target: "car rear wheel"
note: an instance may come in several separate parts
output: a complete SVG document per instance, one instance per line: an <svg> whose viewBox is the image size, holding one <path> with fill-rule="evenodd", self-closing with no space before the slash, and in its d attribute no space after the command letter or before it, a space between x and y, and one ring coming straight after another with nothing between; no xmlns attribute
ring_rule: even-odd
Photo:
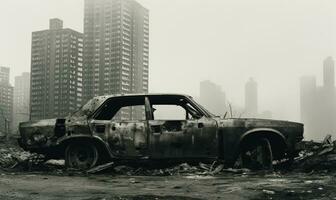
<svg viewBox="0 0 336 200"><path fill-rule="evenodd" d="M89 169L93 167L97 164L98 160L98 151L95 145L87 143L78 142L76 143L72 143L67 146L65 152L65 163L67 168L71 168L75 169L84 170Z"/></svg>
<svg viewBox="0 0 336 200"><path fill-rule="evenodd" d="M273 168L272 161L273 163L273 157L271 144L267 138L260 138L253 140L248 146L248 147L242 149L241 156L242 167L257 170L263 170L261 169L268 170L272 170Z"/></svg>

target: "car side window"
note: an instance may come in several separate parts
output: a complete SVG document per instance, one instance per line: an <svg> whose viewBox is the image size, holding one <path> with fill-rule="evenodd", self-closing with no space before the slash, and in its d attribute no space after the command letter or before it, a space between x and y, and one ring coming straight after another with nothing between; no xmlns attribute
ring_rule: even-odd
<svg viewBox="0 0 336 200"><path fill-rule="evenodd" d="M186 120L187 116L187 114L186 110L182 107L178 105L153 105L153 110L154 120Z"/></svg>
<svg viewBox="0 0 336 200"><path fill-rule="evenodd" d="M193 107L195 106L193 106L189 103L185 103L184 106L188 113L189 114L187 115L191 117L189 118L198 119L202 117L202 114L198 113L200 112L198 111Z"/></svg>
<svg viewBox="0 0 336 200"><path fill-rule="evenodd" d="M114 97L107 100L106 100L100 108L98 108L93 117L96 120L143 120L145 115L144 97L132 96L128 96L130 97L124 96L126 97Z"/></svg>
<svg viewBox="0 0 336 200"><path fill-rule="evenodd" d="M140 105L136 106L129 106L121 107L117 113L113 116L112 120L146 120L145 113L145 106L143 105Z"/></svg>

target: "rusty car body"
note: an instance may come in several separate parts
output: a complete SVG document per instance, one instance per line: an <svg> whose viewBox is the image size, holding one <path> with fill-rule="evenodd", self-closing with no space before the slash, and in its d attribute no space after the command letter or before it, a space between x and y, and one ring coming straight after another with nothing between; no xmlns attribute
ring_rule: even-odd
<svg viewBox="0 0 336 200"><path fill-rule="evenodd" d="M193 100L191 96L178 94L130 94L126 95L116 95L95 97L77 111L64 119L52 119L24 122L19 125L20 136L19 143L22 148L29 151L44 154L49 158L65 158L67 166L84 169L90 168L101 162L126 159L137 160L148 160L177 159L184 160L219 159L231 166L240 158L242 154L247 152L265 141L268 148L264 153L273 160L280 160L284 158L292 158L297 154L296 144L303 139L303 124L293 122L259 119L235 118L226 118L215 116ZM156 116L156 106L167 105L179 107L185 112L184 117L179 119L162 119Z"/></svg>

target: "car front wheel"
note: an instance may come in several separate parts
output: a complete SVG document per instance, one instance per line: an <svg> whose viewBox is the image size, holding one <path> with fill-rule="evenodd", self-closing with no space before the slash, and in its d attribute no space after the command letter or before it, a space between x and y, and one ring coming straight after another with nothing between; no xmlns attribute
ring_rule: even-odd
<svg viewBox="0 0 336 200"><path fill-rule="evenodd" d="M79 142L75 142L77 143L72 143L67 146L65 152L65 163L67 168L79 169L80 170L85 170L89 169L93 167L97 164L98 160L98 151L95 145L89 143Z"/></svg>
<svg viewBox="0 0 336 200"><path fill-rule="evenodd" d="M247 147L242 149L241 155L242 167L257 170L265 169L268 170L272 170L273 168L272 161L273 163L273 157L271 144L267 138L258 138L258 139L250 141L251 142Z"/></svg>

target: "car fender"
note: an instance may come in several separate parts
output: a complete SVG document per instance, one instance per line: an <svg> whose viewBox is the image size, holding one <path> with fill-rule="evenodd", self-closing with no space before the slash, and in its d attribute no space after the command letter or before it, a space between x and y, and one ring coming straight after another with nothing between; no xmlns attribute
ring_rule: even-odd
<svg viewBox="0 0 336 200"><path fill-rule="evenodd" d="M248 131L241 135L240 139L239 140L239 144L248 136L252 134L263 132L270 132L277 135L283 139L283 141L286 141L286 139L284 135L279 131L275 129L269 128L256 128L252 129Z"/></svg>
<svg viewBox="0 0 336 200"><path fill-rule="evenodd" d="M280 139L281 137L281 140L279 144L283 144L283 145L287 146L286 139L284 135L279 131L275 129L269 128L256 128L249 130L242 134L239 139L237 143L236 142L235 151L235 157L237 158L239 155L240 150L243 140L249 136L256 134L259 134L265 132L270 133L279 138Z"/></svg>
<svg viewBox="0 0 336 200"><path fill-rule="evenodd" d="M70 140L80 140L82 139L92 141L99 144L103 149L103 150L107 152L110 157L113 158L115 157L112 152L110 148L100 137L96 136L80 134L76 134L76 135L65 136L61 138L58 139L56 143L58 147L59 146L63 146L62 145L68 142L70 142Z"/></svg>

